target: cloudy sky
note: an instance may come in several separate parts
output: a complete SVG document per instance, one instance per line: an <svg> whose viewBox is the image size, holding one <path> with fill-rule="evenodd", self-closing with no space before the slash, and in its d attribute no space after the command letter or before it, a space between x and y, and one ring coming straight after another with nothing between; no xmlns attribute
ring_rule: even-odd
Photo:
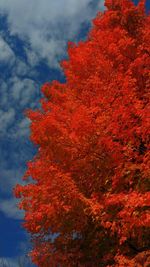
<svg viewBox="0 0 150 267"><path fill-rule="evenodd" d="M16 207L16 201L12 195L12 189L16 183L21 182L21 178L25 170L25 164L27 160L31 159L36 152L29 140L29 121L25 118L23 113L26 108L37 108L40 97L40 88L43 83L55 79L63 81L64 77L59 65L60 60L67 57L66 50L68 40L77 42L82 39L85 39L90 26L90 21L100 9L103 10L103 0L57 0L53 1L47 0L0 0L0 260L5 259L11 262L11 267L17 267L16 259L27 251L29 247L29 238L20 225L23 215Z"/></svg>

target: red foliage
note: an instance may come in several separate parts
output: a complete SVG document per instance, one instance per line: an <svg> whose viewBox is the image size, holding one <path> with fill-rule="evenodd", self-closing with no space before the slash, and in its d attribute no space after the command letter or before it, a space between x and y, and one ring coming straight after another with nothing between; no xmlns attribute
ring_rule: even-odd
<svg viewBox="0 0 150 267"><path fill-rule="evenodd" d="M39 147L37 155L28 165L28 169L24 179L32 178L35 182L24 186L18 185L15 190L16 196L22 198L20 208L25 209L25 221L24 226L31 235L34 246L32 253L32 259L39 267L62 266L66 267L81 266L89 267L106 266L148 266L148 260L142 255L148 255L149 245L148 237L150 224L149 206L150 202L149 183L150 165L149 138L150 122L149 118L150 110L149 100L150 78L150 16L145 14L144 1L140 1L137 7L130 0L107 0L105 4L108 10L103 13L99 13L93 22L93 27L89 34L87 41L77 44L70 44L68 50L69 60L62 63L66 78L66 83L62 84L56 81L44 85L42 89L44 96L41 102L42 108L37 111L29 111L28 116L31 121L31 140Z"/></svg>

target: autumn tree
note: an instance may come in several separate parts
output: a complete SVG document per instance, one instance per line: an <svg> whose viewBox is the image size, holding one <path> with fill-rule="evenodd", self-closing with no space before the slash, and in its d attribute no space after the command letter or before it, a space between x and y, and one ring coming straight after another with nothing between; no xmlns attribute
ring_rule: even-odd
<svg viewBox="0 0 150 267"><path fill-rule="evenodd" d="M15 191L16 197L21 198L20 208L25 210L24 226L31 235L33 244L32 261L41 267L73 267L124 266L149 266L150 242L148 236L150 232L150 215L149 211L150 197L149 189L150 159L149 144L150 138L150 122L149 118L150 110L149 99L150 91L150 16L145 13L145 4L143 0L136 6L130 0L105 0L106 11L98 13L97 17L93 20L93 26L86 41L78 44L69 43L68 48L69 59L61 63L66 77L66 83L55 81L46 84L41 88L44 95L41 101L41 108L35 111L28 111L27 115L31 121L31 140L39 149L32 161L28 162L28 170L23 178L29 182L25 186L17 185Z"/></svg>

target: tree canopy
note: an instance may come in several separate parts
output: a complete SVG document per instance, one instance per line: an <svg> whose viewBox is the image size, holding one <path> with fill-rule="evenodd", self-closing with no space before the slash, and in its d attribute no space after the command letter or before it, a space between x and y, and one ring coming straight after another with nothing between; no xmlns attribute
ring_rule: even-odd
<svg viewBox="0 0 150 267"><path fill-rule="evenodd" d="M145 1L140 1L136 7L131 0L105 0L106 11L97 13L86 41L82 41L77 44L69 43L68 48L69 59L61 62L66 78L66 83L55 81L43 85L42 90L44 96L41 100L41 108L35 111L29 110L27 115L31 121L31 140L39 148L33 160L28 162L28 169L23 179L29 182L25 185L16 185L15 194L20 199L20 208L25 211L24 226L31 235L33 244L32 259L39 267L63 267L134 266L148 266L150 255L150 241L148 237L150 233L150 215L149 211L150 197L150 149L150 115L150 16L145 13Z"/></svg>

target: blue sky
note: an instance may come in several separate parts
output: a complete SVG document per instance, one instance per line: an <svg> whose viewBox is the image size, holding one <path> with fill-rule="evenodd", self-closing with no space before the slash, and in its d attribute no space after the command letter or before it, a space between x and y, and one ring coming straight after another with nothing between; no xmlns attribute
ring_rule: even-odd
<svg viewBox="0 0 150 267"><path fill-rule="evenodd" d="M11 267L17 267L16 259L20 256L25 254L30 248L29 237L21 226L23 215L16 207L17 202L12 195L12 189L16 183L21 183L21 179L26 167L25 162L32 158L36 151L29 140L29 121L25 118L23 113L26 108L37 108L40 97L40 87L44 82L56 79L63 81L64 77L59 65L59 61L67 57L66 50L67 41L78 41L85 38L90 26L91 19L94 18L98 10L103 9L103 0L57 0L53 1L45 0L0 0L0 259L5 258L11 262ZM147 3L147 9L150 9L150 0Z"/></svg>

